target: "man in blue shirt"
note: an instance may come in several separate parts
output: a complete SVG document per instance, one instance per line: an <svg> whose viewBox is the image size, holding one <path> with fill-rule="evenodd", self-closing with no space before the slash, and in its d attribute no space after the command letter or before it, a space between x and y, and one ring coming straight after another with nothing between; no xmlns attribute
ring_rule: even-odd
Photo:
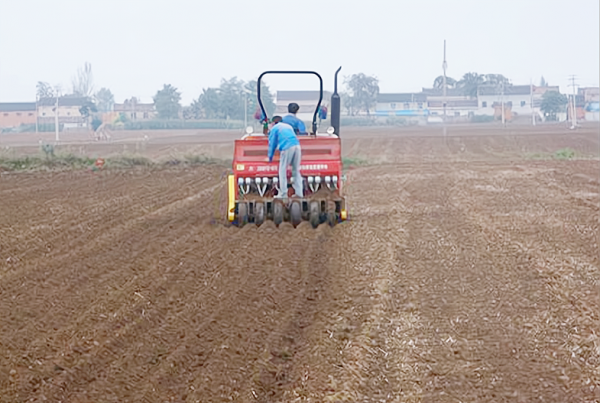
<svg viewBox="0 0 600 403"><path fill-rule="evenodd" d="M299 109L299 105L296 103L290 103L288 106L288 110L289 114L284 117L282 121L287 124L293 127L296 134L299 135L306 135L308 134L306 130L304 122L297 117L296 115Z"/></svg>
<svg viewBox="0 0 600 403"><path fill-rule="evenodd" d="M272 121L273 125L270 130L269 135L268 161L272 162L276 148L280 150L279 179L279 192L276 198L280 198L287 199L287 167L291 164L292 172L292 176L294 181L293 186L296 197L303 197L303 181L300 173L301 153L300 143L292 127L288 124L282 122L281 116L275 116Z"/></svg>

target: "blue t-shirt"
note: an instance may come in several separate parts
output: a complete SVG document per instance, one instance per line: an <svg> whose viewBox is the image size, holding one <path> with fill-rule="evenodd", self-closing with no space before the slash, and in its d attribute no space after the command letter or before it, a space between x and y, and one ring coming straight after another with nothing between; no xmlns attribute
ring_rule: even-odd
<svg viewBox="0 0 600 403"><path fill-rule="evenodd" d="M270 130L268 142L269 142L268 157L270 162L272 161L275 151L278 148L280 152L289 148L300 144L298 139L295 133L293 128L288 124L281 122L272 127L272 129Z"/></svg>
<svg viewBox="0 0 600 403"><path fill-rule="evenodd" d="M282 122L287 124L291 126L297 134L302 135L306 135L308 134L306 130L304 122L292 114L289 114L284 117L283 116Z"/></svg>

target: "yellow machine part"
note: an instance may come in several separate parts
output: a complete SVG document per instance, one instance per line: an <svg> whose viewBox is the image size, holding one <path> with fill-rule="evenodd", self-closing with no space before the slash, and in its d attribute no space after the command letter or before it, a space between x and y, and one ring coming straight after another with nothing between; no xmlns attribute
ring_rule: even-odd
<svg viewBox="0 0 600 403"><path fill-rule="evenodd" d="M236 189L234 180L234 176L235 175L232 174L228 175L228 211L228 219L231 223L234 220L235 216L235 205Z"/></svg>
<svg viewBox="0 0 600 403"><path fill-rule="evenodd" d="M346 219L347 221L347 213L346 209L342 209L341 212L341 219L345 221Z"/></svg>

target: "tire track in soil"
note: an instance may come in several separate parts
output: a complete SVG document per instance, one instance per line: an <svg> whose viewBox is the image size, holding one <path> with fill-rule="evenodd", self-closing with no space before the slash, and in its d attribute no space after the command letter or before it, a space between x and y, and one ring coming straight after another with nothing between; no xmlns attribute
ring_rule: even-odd
<svg viewBox="0 0 600 403"><path fill-rule="evenodd" d="M540 313L552 310L553 301L527 255L514 252L503 239L489 237L481 223L473 220L472 206L485 206L481 201L469 197L470 191L456 175L449 175L444 178L408 191L425 193L427 189L437 189L428 193L428 200L438 208L420 212L423 221L438 222L438 226L427 231L421 226L415 226L420 220L410 220L411 239L415 239L405 252L415 265L418 261L430 262L411 278L410 284L421 284L421 289L414 296L423 321L423 338L427 341L420 346L421 354L430 372L423 391L423 398L441 401L528 401L534 399L570 401L580 389L566 388L560 370L577 371L569 362L548 362L545 355L557 350L553 342L556 332L548 322L541 323L537 320ZM429 243L434 256L418 258L419 243ZM531 323L537 323L541 328L537 334L530 331ZM520 204L514 202L509 204L513 209Z"/></svg>
<svg viewBox="0 0 600 403"><path fill-rule="evenodd" d="M138 234L143 230L144 222L150 220L175 205L193 202L195 198L203 195L208 196L212 190L221 185L217 183L209 188L204 190L197 195L181 200L175 201L154 211L127 221L121 224L113 226L97 238L94 243L85 244L79 248L73 248L78 252L74 256L70 248L59 254L52 260L46 257L30 262L37 270L27 275L27 282L34 286L28 287L26 292L12 293L12 304L17 305L24 299L37 294L43 295L48 299L57 299L52 295L60 296L67 292L73 287L79 287L95 285L99 287L103 283L95 284L94 280L102 277L98 271L90 272L94 264L76 264L76 262L92 259L96 256L106 255L106 249L114 249L117 254L122 253L119 244L115 245L115 241L125 233L129 236L133 232ZM24 283L18 287L15 282L23 283L23 273L16 271L11 277L4 276L0 291L0 295L11 289L24 288ZM41 307L32 305L28 307L31 312L39 311ZM51 290L53 294L47 294L44 290ZM2 312L9 312L11 308L8 308ZM127 241L123 238L121 242L125 241L125 246ZM65 266L71 270L64 270ZM26 327L20 330L27 331ZM108 276L112 275L110 270Z"/></svg>
<svg viewBox="0 0 600 403"><path fill-rule="evenodd" d="M165 224L171 225L176 231L162 244L169 245L168 251L161 252L167 262L153 268L152 258L146 262L150 267L147 274L137 275L135 281L120 287L118 292L102 305L110 306L125 305L114 313L116 318L109 321L94 333L94 341L98 342L97 348L88 346L85 359L77 363L63 379L57 379L60 393L53 398L74 400L105 396L106 391L115 388L114 398L140 401L140 397L146 395L141 401L154 401L151 397L156 395L154 390L147 392L148 388L154 389L156 381L160 382L161 370L173 362L181 345L180 336L187 333L185 317L194 317L194 312L175 310L182 301L177 296L182 292L175 288L195 274L195 269L185 257L185 253L180 254L176 252L189 248L188 244L196 244L198 240L198 230L205 226L206 217L202 220L191 220L184 210L174 219L155 221L153 228L156 232ZM166 345L163 338L174 337L177 342L173 345ZM88 323L76 323L74 329L94 327ZM76 355L83 349L75 345L71 354ZM99 312L82 316L84 322ZM220 240L214 239L208 247L215 247ZM164 238L164 233L154 236ZM167 257L176 253L175 259ZM137 265L144 264L144 261L138 261ZM103 369L98 375L98 367ZM168 385L176 391L176 386Z"/></svg>
<svg viewBox="0 0 600 403"><path fill-rule="evenodd" d="M2 202L7 204L7 222L0 228L1 242L1 257L11 260L13 269L18 269L20 261L34 259L41 254L40 264L67 250L71 250L94 241L98 234L112 228L115 224L127 219L144 214L174 199L172 191L164 191L174 184L165 183L165 172L143 171L132 172L103 172L97 175L87 172L82 172L59 175L54 181L46 183L36 196L26 193L17 193L11 198L4 198ZM191 178L189 173L183 172L183 176L174 178L183 190L198 185L198 178ZM15 224L22 215L31 216L31 210L38 212L37 216L29 219L27 224L15 228ZM64 192L56 192L53 183L60 183L64 180L74 181ZM131 188L130 184L132 180L149 183ZM54 241L59 235L63 238L60 243ZM208 177L214 177L214 173L209 173ZM203 176L201 180L210 180ZM13 180L21 181L16 176Z"/></svg>
<svg viewBox="0 0 600 403"><path fill-rule="evenodd" d="M558 396L569 402L574 393L589 401L594 395L577 384L569 386L564 382L578 378L579 364L565 360L547 360L544 355L556 352L556 331L546 318L537 332L531 332L530 324L538 322L540 312L548 312L558 300L547 292L544 279L539 277L527 254L513 253L514 248L489 235L479 222L474 221L472 206L486 206L479 198L468 197L470 191L460 171L453 166L438 166L418 175L394 174L394 169L372 168L353 171L353 189L369 189L351 193L355 202L353 220L334 237L343 247L335 250L331 260L345 263L355 273L345 275L353 281L324 317L329 319L327 330L330 337L313 337L314 352L312 362L329 361L329 382L313 382L302 397L333 401L418 401L434 399L438 401L525 401L529 398L551 400ZM395 199L396 208L384 210L387 201L377 198L390 189L403 189L402 196ZM580 354L588 358L593 373L594 361L589 355L595 344L589 340ZM506 203L513 208L524 204L514 201ZM593 327L592 322L584 322L587 331ZM485 171L485 166L481 165L473 169ZM539 182L534 176L530 188Z"/></svg>
<svg viewBox="0 0 600 403"><path fill-rule="evenodd" d="M600 281L598 250L598 205L573 203L575 189L584 189L589 183L588 179L579 183L575 179L578 172L597 172L596 161L570 164L561 164L562 170L538 170L534 176L517 181L513 178L503 182L504 197L489 202L495 207L495 214L491 216L478 208L472 208L470 220L481 227L489 241L526 258L529 263L528 270L534 273L549 301L548 306L528 318L524 317L520 322L530 337L535 339L537 347L545 353L540 358L548 370L542 381L533 388L532 393L549 393L543 389L551 387L561 390L559 395L582 401L591 401L600 394L600 338L595 330L600 328L600 299L597 292ZM519 233L510 230L519 227L528 229ZM534 187L538 188L535 193L525 191Z"/></svg>
<svg viewBox="0 0 600 403"><path fill-rule="evenodd" d="M76 258L85 280L92 268L98 272L83 294L64 288L64 302L51 301L45 294L34 295L36 305L50 317L28 328L35 338L12 339L4 353L16 374L0 369L0 388L10 400L87 401L413 401L430 400L525 401L532 389L547 399L568 394L541 356L550 344L540 345L526 327L513 327L536 319L536 314L554 302L525 254L519 254L492 236L478 220L491 210L485 206L478 217L473 210L482 195L470 196L472 181L479 175L456 164L414 167L408 163L351 170L348 191L352 202L351 221L334 228L284 225L277 229L270 222L260 227L226 228L209 223L213 211L187 210L189 204L214 206L214 189L197 199L176 203L153 219L146 218L116 231L114 238ZM63 323L52 322L51 314L74 314ZM540 337L549 337L553 329L546 326ZM24 355L10 354L10 347ZM474 165L471 171L485 168Z"/></svg>
<svg viewBox="0 0 600 403"><path fill-rule="evenodd" d="M287 402L291 396L290 391L300 380L301 373L296 369L297 363L297 356L301 356L303 351L310 347L307 342L308 337L317 323L315 319L317 314L323 307L321 303L324 295L328 293L327 285L330 280L331 273L327 264L327 247L332 236L332 230L323 223L315 231L308 223L304 223L295 229L302 238L311 238L310 243L303 253L303 257L294 269L297 273L298 281L290 290L288 296L290 300L286 305L291 307L282 319L280 331L273 333L266 341L269 351L265 350L261 358L255 365L253 369L253 380L249 398L253 397L260 402Z"/></svg>
<svg viewBox="0 0 600 403"><path fill-rule="evenodd" d="M55 339L60 340L60 332L55 331L64 327L63 319L69 323L69 317L72 312L76 312L78 306L89 306L93 311L99 308L94 303L86 305L86 301L101 298L98 302L102 301L103 290L108 290L117 295L121 284L114 285L116 279L118 284L124 281L114 277L116 271L110 266L104 271L96 270L92 273L91 267L102 269L106 262L115 263L123 260L119 255L131 245L129 237L139 235L144 218L141 222L138 218L138 228L126 225L115 231L113 239L105 238L97 246L91 245L72 262L66 260L65 264L75 269L80 281L84 280L89 292L84 294L74 285L72 276L64 276L64 286L58 290L53 290L53 294L42 294L41 291L32 293L30 287L28 301L17 301L16 294L8 300L8 293L14 294L14 290L23 286L16 284L12 288L4 278L1 286L7 291L0 302L4 306L0 311L10 316L1 320L5 325L4 330L10 329L18 331L16 340L14 334L10 336L5 331L2 338L4 347L9 349L6 353L10 355L11 345L21 344L27 346L29 351L24 353L25 366L36 358L44 356L36 354L36 350L42 351ZM52 280L56 285L56 278L46 279L47 272L34 277L30 276L26 281L39 288L39 281L46 282ZM67 329L67 333L75 333L86 334L79 329L88 329L93 326L82 326L77 323L73 328ZM31 318L27 322L18 324L14 321L22 320L24 313ZM70 294L71 300L66 304L62 296ZM71 336L67 335L67 340L62 341L67 344L72 341ZM37 333L38 337L34 340L27 336ZM80 302L73 305L73 297L79 298ZM210 195L210 190L204 192L206 200ZM83 311L83 318L89 313ZM168 219L162 223L170 224ZM115 259L111 262L111 253ZM75 295L71 292L75 286ZM142 243L142 237L137 237ZM108 245L110 250L104 250ZM53 335L48 339L49 334ZM8 324L12 322L14 326Z"/></svg>
<svg viewBox="0 0 600 403"><path fill-rule="evenodd" d="M394 401L401 398L405 401L418 401L421 393L419 368L415 368L409 360L413 341L419 332L419 315L397 295L398 279L401 275L398 259L395 250L397 246L407 242L405 229L407 221L406 210L407 194L403 189L410 183L420 178L389 174L395 171L392 166L368 168L358 173L355 184L357 191L351 195L357 202L354 220L341 243L348 245L337 258L346 266L351 268L353 283L363 285L348 296L352 301L338 320L335 333L340 342L337 349L340 355L338 370L331 380L332 390L328 396L328 400L376 402ZM393 205L389 205L389 198L380 198L384 194L390 194L390 189L395 189Z"/></svg>
<svg viewBox="0 0 600 403"><path fill-rule="evenodd" d="M57 377L53 383L54 387L46 386L42 390L37 392L37 396L64 399L85 400L95 395L93 391L98 390L101 396L106 397L106 388L109 385L115 386L122 385L122 388L116 388L123 394L129 385L130 390L135 389L134 384L127 385L127 382L138 381L142 380L138 377L130 376L119 369L119 364L110 364L114 361L121 363L124 357L130 356L129 362L136 361L136 355L131 356L130 351L141 334L158 332L165 327L161 327L166 317L175 318L179 316L185 318L190 318L194 316L194 312L197 308L197 303L191 306L188 311L180 315L167 315L158 311L154 313L149 307L144 314L143 303L139 303L131 302L133 306L124 308L120 312L116 312L121 319L119 336L112 339L109 334L109 330L115 330L114 327L108 327L90 332L85 332L88 336L86 342L74 343L73 351L66 354L74 356L70 360L60 361L58 366L70 368L64 375ZM289 323L288 327L295 328L295 318L302 313L303 316L308 310L306 304L302 302L303 297L309 300L315 300L311 295L315 293L312 287L314 282L310 279L314 277L314 273L304 273L301 279L304 284L306 294L302 294L292 299L296 301L295 314L286 322L285 318L280 323ZM172 353L162 357L163 360L172 364L178 360L186 363L186 367L193 368L197 368L202 365L202 361L206 361L206 352L198 354L201 357L198 362L189 362L190 350L194 350L192 342L183 348L175 348ZM252 233L252 229L242 229L232 239L230 234L221 234L221 238L215 238L212 244L207 246L207 251L215 251L214 255L224 250L224 244L230 247L235 246ZM141 387L136 390L135 398L143 395L142 391L147 390L146 395L148 401L153 401L152 397L157 395L158 384L161 384L165 377L168 378L165 374L166 370L162 367L162 371L157 369L157 383L151 383L151 387L139 385ZM198 333L195 338L200 334L202 327L210 327L221 314L218 310L231 309L229 304L223 303L223 295L219 295L222 308L215 307L215 313L210 316L209 323L203 322L199 323ZM88 318L95 317L101 310L97 312L85 312L82 316L82 320L74 324L73 329L92 329L98 325L90 322ZM171 381L169 391L174 396L185 396L188 392L181 390L187 386L182 380L182 376ZM154 285L154 288L149 286L144 279L149 279L153 276L149 273L141 280L137 279L135 289L147 289L150 295L154 295L153 289L160 288L160 284ZM234 296L238 293L243 286L247 286L250 279L246 276L245 281L239 283L238 287L235 291ZM292 284L287 287L288 295L293 295L298 286L296 284ZM229 360L220 359L212 362L213 366L226 365ZM302 262L308 252L302 252L301 256L297 256L293 263ZM153 301L154 306L169 306L168 301L159 301ZM214 383L205 384L208 388L205 392L209 393L218 388L213 388ZM298 234L299 229L288 231L287 236ZM255 231L260 233L269 232L268 225L266 229L261 228ZM266 388L266 391L273 388L277 389L282 387L276 385L272 385ZM142 315L147 319L141 320L135 316L140 314L140 310L142 310ZM124 393L123 397L134 399L134 395ZM188 379L192 379L199 376L197 371L193 375L189 375ZM272 245L264 241L260 245L267 248ZM251 287L253 295L261 287ZM152 341L159 342L160 338L156 334ZM93 304L96 305L110 305L110 301L104 301L104 304ZM178 222L171 222L175 228L179 228ZM227 231L222 229L216 230L212 227L214 232ZM286 231L285 226L276 231ZM308 234L315 234L314 230L310 229ZM47 373L41 377L48 379L49 375ZM112 376L107 375L112 369L114 372ZM185 247L185 242L181 241L181 247ZM231 315L221 315L227 317L228 322ZM233 278L229 274L223 278ZM126 293L121 286L121 294ZM175 246L171 251L176 252L177 248ZM104 369L99 373L97 372L100 367ZM196 387L195 390L202 390L202 387ZM327 228L318 230L327 232ZM219 298L213 298L213 302L219 300ZM181 266L176 270L184 270ZM306 237L306 228L303 235ZM177 326L172 326L171 329L177 328ZM115 261L109 257L109 261ZM268 265L262 265L261 269ZM204 308L210 308L209 304ZM208 341L214 341L213 337ZM274 235L271 230L271 237ZM145 324L145 322L152 324L152 325ZM180 329L186 326L179 326ZM151 233L146 234L151 237ZM247 251L247 247L242 248ZM218 281L215 277L213 281ZM210 286L210 281L206 286ZM301 322L298 326L303 326ZM184 335L184 340L188 339ZM259 340L254 340L255 344ZM153 345L149 341L148 345ZM311 251L311 247L307 249ZM192 334L190 338L194 338ZM159 225L163 223L156 223ZM222 287L215 287L219 289ZM264 336L260 338L265 339ZM315 247L312 248L313 252Z"/></svg>
<svg viewBox="0 0 600 403"><path fill-rule="evenodd" d="M416 334L418 318L408 309L391 298L391 283L398 276L394 246L403 240L402 224L405 219L402 213L404 196L396 199L397 204L393 209L381 210L388 200L379 198L389 182L374 179L378 170L387 171L381 168L363 168L350 171L348 191L355 203L350 221L334 228L327 250L327 266L331 274L321 305L313 323L313 330L308 336L307 348L300 353L295 368L299 382L284 395L286 401L390 401L402 396L406 399L420 394L418 383L414 378L414 372L405 359L411 347L405 343L393 343L394 336L406 339Z"/></svg>
<svg viewBox="0 0 600 403"><path fill-rule="evenodd" d="M310 316L308 306L316 303L310 295L313 283L311 279L312 273L307 273L298 267L314 249L315 243L327 228L319 228L318 233L306 227L294 230L286 224L274 232L271 226L263 225L260 229L244 228L240 232L245 234L245 240L248 236L260 238L266 231L271 238L281 231L288 237L298 242L297 237L310 238L310 243L306 247L299 246L292 252L291 267L286 268L282 262L260 265L259 272L252 270L254 265L242 270L251 272L235 291L233 304L241 310L248 305L250 309L244 312L231 312L229 303L222 304L223 308L213 314L209 325L205 322L203 334L213 335L204 337L211 342L215 331L230 335L220 340L220 345L213 347L212 352L214 356L205 357L202 367L196 370L194 383L188 399L206 399L208 395L211 401L228 401L233 397L253 401L268 396L273 399L279 396L287 383L292 381L287 375L288 371L293 365L295 346L301 343L302 334L290 334L291 329L301 328L304 324L296 322L300 311L303 318ZM248 245L244 250L256 253L247 257L247 261L263 259L266 251L252 241L252 246ZM252 325L245 329L245 338L240 334L244 330L233 331L232 325L241 322L248 316L256 316ZM242 348L235 345L248 336L244 357L239 357ZM283 271L279 274L271 272L260 273L270 266ZM258 316L262 306L270 311ZM263 327L272 330L265 335ZM267 249L274 246L267 243ZM254 337L253 333L263 333ZM264 239L258 245L264 245ZM284 288L278 292L277 287Z"/></svg>
<svg viewBox="0 0 600 403"><path fill-rule="evenodd" d="M137 179L143 181L152 181L147 185L139 185L129 190L132 195L116 197L107 191L108 201L94 196L108 190L105 181L97 182L93 178L89 184L83 177L83 183L79 182L73 185L79 188L78 197L52 198L53 189L46 189L45 199L62 206L71 204L71 214L62 214L58 217L53 217L50 213L39 218L37 227L49 227L44 233L33 235L29 231L19 227L20 237L10 241L21 243L19 247L24 250L21 254L10 251L10 246L3 247L3 255L8 255L13 262L7 275L13 274L21 276L25 273L19 271L19 261L27 260L30 266L44 266L46 262L56 258L67 259L72 250L93 247L99 238L109 238L114 233L119 233L121 227L126 226L166 204L178 200L170 189L164 187L151 193L145 191L145 187L153 184L152 173ZM206 178L202 181L193 178L187 180L184 187L198 188L211 179ZM126 193L128 189L127 180L115 183L120 192ZM89 213L91 203L95 216ZM38 224L47 220L50 225ZM106 183L111 181L115 178L108 177ZM69 207L61 207L63 211ZM60 237L60 243L55 239ZM135 199L138 203L131 203ZM90 216L86 220L83 216Z"/></svg>

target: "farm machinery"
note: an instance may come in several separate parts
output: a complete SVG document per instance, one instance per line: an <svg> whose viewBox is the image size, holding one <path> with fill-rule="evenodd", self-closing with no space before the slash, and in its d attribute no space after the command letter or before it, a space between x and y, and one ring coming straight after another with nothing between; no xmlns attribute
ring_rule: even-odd
<svg viewBox="0 0 600 403"><path fill-rule="evenodd" d="M241 139L235 140L233 164L233 172L227 176L227 220L240 227L250 223L260 225L266 221L272 221L278 226L283 222L289 222L295 227L305 220L315 227L324 222L332 226L347 219L347 213L343 182L340 131L340 98L337 91L337 76L341 67L335 72L335 89L331 99L331 125L326 132L318 132L317 119L323 97L323 81L321 76L313 71L265 71L259 77L257 83L257 96L262 116L263 132L255 133L251 127L246 128L246 132ZM313 115L311 129L309 135L298 135L302 154L300 172L303 183L303 197L298 197L294 194L291 168L287 167L288 189L279 189L279 151L276 152L272 162L268 162L268 126L269 120L260 95L262 78L268 74L309 74L316 75L320 84L319 99ZM282 192L287 192L287 199L274 198Z"/></svg>

